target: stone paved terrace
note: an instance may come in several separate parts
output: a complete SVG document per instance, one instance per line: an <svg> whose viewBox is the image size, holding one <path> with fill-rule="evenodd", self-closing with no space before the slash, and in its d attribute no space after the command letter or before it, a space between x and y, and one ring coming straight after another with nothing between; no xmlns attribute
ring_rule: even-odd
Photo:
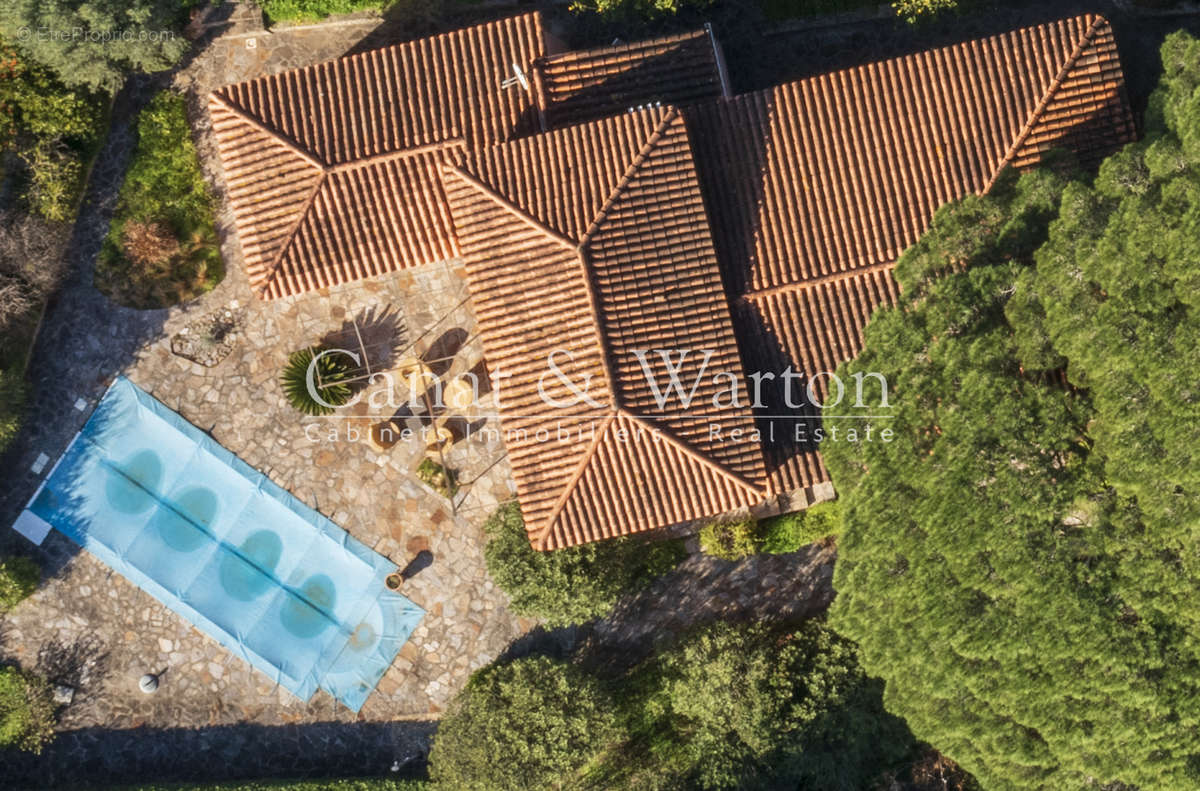
<svg viewBox="0 0 1200 791"><path fill-rule="evenodd" d="M405 584L404 593L428 612L357 718L321 691L307 704L298 700L62 537L52 533L41 551L51 575L36 594L0 621L0 655L72 680L80 689L62 721L63 729L198 726L427 718L438 713L471 672L490 661L532 625L513 616L485 572L481 524L498 502L512 497L511 477L497 437L474 433L447 451L447 466L458 471L463 486L453 505L412 474L427 450L419 435L379 454L365 441L348 441L351 426L363 427L361 415L332 419L304 418L287 405L277 379L290 352L321 340L354 341L351 319L363 319L370 355L386 358L389 336L394 357L451 352L449 377L475 366L482 359L463 280L453 261L294 299L263 303L250 294L226 209L219 218L228 275L212 294L166 311L134 311L113 304L90 287L92 265L130 147L128 121L157 85L147 81L118 96L113 133L100 155L71 247L72 277L48 311L34 356L35 405L26 430L9 456L11 485L0 493L0 515L6 527L41 479L29 469L40 453L56 459L114 376L123 373L253 466L402 567L424 549L434 560ZM217 85L322 60L346 52L377 26L379 20L365 19L263 34L240 22L212 42L173 81L196 99ZM172 354L170 338L201 317L227 309L240 314L242 330L230 355L210 369ZM195 113L199 147L207 175L219 188L220 178L206 117ZM140 674L167 669L158 693L146 696L136 688ZM0 545L30 550L6 529Z"/></svg>

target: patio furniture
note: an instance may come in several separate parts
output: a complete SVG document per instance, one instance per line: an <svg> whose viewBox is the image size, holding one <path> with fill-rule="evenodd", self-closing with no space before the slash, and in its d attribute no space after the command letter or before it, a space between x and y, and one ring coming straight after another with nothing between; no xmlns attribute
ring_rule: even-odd
<svg viewBox="0 0 1200 791"><path fill-rule="evenodd" d="M436 452L440 454L440 451L453 442L453 434L449 427L442 423L438 423L433 428L428 430L429 441L428 448L431 452Z"/></svg>
<svg viewBox="0 0 1200 791"><path fill-rule="evenodd" d="M447 384L443 394L443 400L447 407L458 410L465 410L471 407L475 401L475 386L465 377L459 377Z"/></svg>
<svg viewBox="0 0 1200 791"><path fill-rule="evenodd" d="M423 393L429 390L439 380L428 365L417 359L412 357L402 359L397 367L399 377L405 386L417 393Z"/></svg>

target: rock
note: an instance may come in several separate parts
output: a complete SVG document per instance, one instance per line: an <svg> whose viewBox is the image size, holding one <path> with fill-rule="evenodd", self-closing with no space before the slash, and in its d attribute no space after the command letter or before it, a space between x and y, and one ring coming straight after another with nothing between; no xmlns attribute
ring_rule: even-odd
<svg viewBox="0 0 1200 791"><path fill-rule="evenodd" d="M65 706L72 703L75 692L75 688L69 685L63 684L58 684L53 687L52 697L54 704Z"/></svg>

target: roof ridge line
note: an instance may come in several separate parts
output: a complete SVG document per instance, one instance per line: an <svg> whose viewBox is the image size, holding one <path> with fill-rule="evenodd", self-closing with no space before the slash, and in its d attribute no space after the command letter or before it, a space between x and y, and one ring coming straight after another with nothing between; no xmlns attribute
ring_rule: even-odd
<svg viewBox="0 0 1200 791"><path fill-rule="evenodd" d="M609 212L648 157L669 126L681 117L677 109L671 105L660 123L655 128L629 164L580 239L579 246L581 250L587 245L591 238L598 230Z"/></svg>
<svg viewBox="0 0 1200 791"><path fill-rule="evenodd" d="M217 92L212 92L209 100L215 100L228 110L259 131L275 140L314 167L323 172L328 171L328 165L277 130L273 129L252 115Z"/></svg>
<svg viewBox="0 0 1200 791"><path fill-rule="evenodd" d="M573 240L548 226L536 218L528 214L496 191L496 190L457 165L448 162L443 164L443 171L451 171L457 176L476 189L495 204L523 222L571 252L579 253L579 245Z"/></svg>
<svg viewBox="0 0 1200 791"><path fill-rule="evenodd" d="M611 423L616 419L619 410L615 408L604 416L604 424L592 439L590 445L577 463L546 519L545 527L539 531L535 540L540 548L544 548L544 543L551 533L555 522L573 491L587 469Z"/></svg>
<svg viewBox="0 0 1200 791"><path fill-rule="evenodd" d="M763 488L754 485L739 474L716 462L696 450L661 427L653 426L646 418L628 410L623 407L617 407L617 413L653 432L656 432L680 452L720 475L727 477L740 486L755 495L761 497L769 496L770 479L767 477L767 487Z"/></svg>
<svg viewBox="0 0 1200 791"><path fill-rule="evenodd" d="M615 384L617 380L615 376L609 354L609 347L604 318L600 308L598 295L592 279L591 265L585 250L581 244L576 250L586 293L596 333L596 340L610 398L614 409L620 409L622 399Z"/></svg>
<svg viewBox="0 0 1200 791"><path fill-rule="evenodd" d="M1100 23L1110 24L1103 15L1095 14L1081 37L1063 66L1055 76L1031 114L1029 119L1007 151L983 189L983 193L988 192L995 183L1003 169L1014 159L1017 152L1030 135L1051 101L1087 47L1094 43L1093 36Z"/></svg>
<svg viewBox="0 0 1200 791"><path fill-rule="evenodd" d="M895 268L897 261L878 263L798 281L789 282L767 287L749 290L741 295L740 299L744 301L750 301L786 293L802 291L819 286L851 279L857 276L884 271L889 271Z"/></svg>
<svg viewBox="0 0 1200 791"><path fill-rule="evenodd" d="M466 148L466 138L456 137L407 149L403 149L366 156L327 166L325 170L329 173L339 173L363 168L389 161L406 159L441 150L456 147Z"/></svg>
<svg viewBox="0 0 1200 791"><path fill-rule="evenodd" d="M262 281L262 290L266 291L276 278L283 259L289 249L308 214L316 197L320 193L328 178L328 172L323 169L310 193L297 213L297 217L287 231L277 253L271 260L265 269L265 275Z"/></svg>

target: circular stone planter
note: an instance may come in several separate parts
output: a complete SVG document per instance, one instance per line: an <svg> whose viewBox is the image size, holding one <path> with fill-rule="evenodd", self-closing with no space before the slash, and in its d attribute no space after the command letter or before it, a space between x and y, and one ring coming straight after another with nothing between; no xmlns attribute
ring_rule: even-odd
<svg viewBox="0 0 1200 791"><path fill-rule="evenodd" d="M385 586L392 591L398 591L401 587L403 583L403 579L401 573L395 572L385 577Z"/></svg>
<svg viewBox="0 0 1200 791"><path fill-rule="evenodd" d="M207 367L215 366L228 356L236 344L242 317L242 311L228 308L222 308L205 315L183 328L171 338L171 349L174 354Z"/></svg>

